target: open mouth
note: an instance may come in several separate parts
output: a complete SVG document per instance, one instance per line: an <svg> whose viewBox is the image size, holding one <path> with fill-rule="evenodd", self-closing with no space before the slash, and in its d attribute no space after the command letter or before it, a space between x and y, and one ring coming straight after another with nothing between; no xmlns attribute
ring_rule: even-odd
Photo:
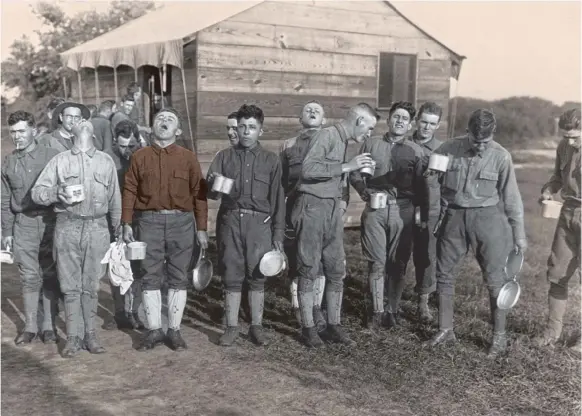
<svg viewBox="0 0 582 416"><path fill-rule="evenodd" d="M314 115L311 115L309 118L313 120L316 120L318 118Z"/></svg>
<svg viewBox="0 0 582 416"><path fill-rule="evenodd" d="M168 130L168 126L165 124L161 124L160 127L161 130L166 131Z"/></svg>

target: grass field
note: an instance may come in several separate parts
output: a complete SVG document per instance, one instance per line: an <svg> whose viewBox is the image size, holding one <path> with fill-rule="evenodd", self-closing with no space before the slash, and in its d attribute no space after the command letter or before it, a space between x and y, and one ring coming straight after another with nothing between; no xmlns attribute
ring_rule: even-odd
<svg viewBox="0 0 582 416"><path fill-rule="evenodd" d="M190 351L176 354L163 346L149 353L139 353L132 349L140 337L136 332L99 332L108 352L105 356L81 355L78 360L68 361L59 357L57 347L38 344L16 349L13 342L17 329L22 327L20 289L15 267L2 267L2 411L13 416L40 414L61 415L213 415L217 416L268 415L546 415L580 415L580 357L564 347L580 331L580 281L573 282L562 342L554 349L537 349L529 339L541 330L545 318L548 285L545 278L545 265L556 222L540 218L537 200L541 184L547 180L550 171L523 169L517 172L526 211L526 228L529 244L521 277L522 297L508 319L510 338L509 354L494 361L485 356L491 334L488 297L475 261L470 254L458 270L455 311L457 345L430 350L421 345L437 330L436 325L419 325L414 318L413 271L411 266L403 305L406 321L402 328L375 337L362 328L365 263L361 256L358 231L347 230L345 240L348 265L343 316L346 327L358 345L354 348L332 346L316 351L306 350L297 340L298 331L292 317L285 281L269 281L265 319L274 341L267 348L255 348L243 337L234 348L222 348L214 345L219 334L222 309L220 285L216 279L204 294L190 294L183 330ZM100 294L99 325L112 308L107 286L103 284ZM61 320L58 328L65 329Z"/></svg>

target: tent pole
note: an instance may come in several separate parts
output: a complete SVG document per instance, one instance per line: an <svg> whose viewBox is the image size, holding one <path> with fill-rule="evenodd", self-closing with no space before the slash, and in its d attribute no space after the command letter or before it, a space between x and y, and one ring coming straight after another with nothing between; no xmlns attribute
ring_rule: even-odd
<svg viewBox="0 0 582 416"><path fill-rule="evenodd" d="M453 100L453 105L451 117L451 124L449 127L449 137L452 137L451 138L455 136L455 128L457 108L458 99L457 95L459 83L459 79L457 78Z"/></svg>
<svg viewBox="0 0 582 416"><path fill-rule="evenodd" d="M96 100L96 101L97 106L100 102L99 80L98 77L98 69L96 66L94 69L95 82Z"/></svg>
<svg viewBox="0 0 582 416"><path fill-rule="evenodd" d="M162 109L165 108L164 101L164 92L163 77L162 66L158 67L159 71L160 85L161 97L161 101Z"/></svg>
<svg viewBox="0 0 582 416"><path fill-rule="evenodd" d="M116 66L113 67L114 77L115 101L118 102L118 86L117 73Z"/></svg>
<svg viewBox="0 0 582 416"><path fill-rule="evenodd" d="M181 68L181 73L183 85L185 101L186 110L188 121L189 130L190 134L190 138L192 143L192 150L196 152L197 150L196 145L194 141L192 128L190 114L188 102L187 91L185 76L185 72L183 68Z"/></svg>
<svg viewBox="0 0 582 416"><path fill-rule="evenodd" d="M134 69L134 81L137 82L138 82L138 69L136 66Z"/></svg>
<svg viewBox="0 0 582 416"><path fill-rule="evenodd" d="M82 105L83 103L82 86L82 82L81 77L80 70L77 71L78 87L78 91L79 101Z"/></svg>
<svg viewBox="0 0 582 416"><path fill-rule="evenodd" d="M68 98L67 85L66 81L66 77L64 76L62 77L63 89L64 97L63 97L66 101Z"/></svg>

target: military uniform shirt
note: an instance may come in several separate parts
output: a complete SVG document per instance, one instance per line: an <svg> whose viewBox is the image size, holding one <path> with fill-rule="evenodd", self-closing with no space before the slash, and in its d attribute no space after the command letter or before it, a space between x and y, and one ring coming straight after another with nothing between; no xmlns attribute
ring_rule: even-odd
<svg viewBox="0 0 582 416"><path fill-rule="evenodd" d="M515 238L525 239L523 205L516 179L510 153L496 142L491 142L489 146L480 156L474 151L467 135L447 141L437 149L435 153L449 156L449 163L448 170L441 177L441 197L450 207L469 208L496 206L502 198L505 212L514 233Z"/></svg>
<svg viewBox="0 0 582 416"><path fill-rule="evenodd" d="M542 192L548 190L554 194L561 190L561 197L566 201L581 202L581 151L568 144L567 140L563 139L559 144L556 153L555 168L552 176L547 184L542 188Z"/></svg>
<svg viewBox="0 0 582 416"><path fill-rule="evenodd" d="M46 207L36 204L31 197L31 190L37 179L42 171L52 158L59 153L57 150L35 143L34 147L25 152L23 151L15 151L5 157L1 170L2 189L1 198L1 208L2 236L11 236L14 222L15 214L35 210L47 209Z"/></svg>

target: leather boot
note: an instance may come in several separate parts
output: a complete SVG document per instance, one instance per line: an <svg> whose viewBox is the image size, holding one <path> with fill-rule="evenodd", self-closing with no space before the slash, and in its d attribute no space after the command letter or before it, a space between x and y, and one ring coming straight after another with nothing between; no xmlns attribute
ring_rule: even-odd
<svg viewBox="0 0 582 416"><path fill-rule="evenodd" d="M578 334L575 343L571 346L569 347L571 351L577 353L577 354L581 354L582 352L581 342L581 338L580 334Z"/></svg>
<svg viewBox="0 0 582 416"><path fill-rule="evenodd" d="M140 351L144 351L153 349L156 345L163 344L165 340L165 335L162 329L157 329L153 330L149 330L136 350Z"/></svg>
<svg viewBox="0 0 582 416"><path fill-rule="evenodd" d="M167 332L167 337L170 348L174 350L175 351L179 351L187 349L187 345L183 339L179 330L169 328Z"/></svg>
<svg viewBox="0 0 582 416"><path fill-rule="evenodd" d="M491 345L488 351L488 357L495 357L506 352L507 348L507 338L505 329L506 325L506 319L508 311L497 308L497 299L495 298L490 302L495 305L493 313L494 321L493 336Z"/></svg>
<svg viewBox="0 0 582 416"><path fill-rule="evenodd" d="M58 341L56 334L56 331L52 330L46 330L42 332L41 337L42 340L44 344L55 343Z"/></svg>
<svg viewBox="0 0 582 416"><path fill-rule="evenodd" d="M418 300L418 318L420 322L429 323L431 322L433 318L428 305L429 294L420 294Z"/></svg>
<svg viewBox="0 0 582 416"><path fill-rule="evenodd" d="M563 320L567 304L567 299L559 299L549 294L548 299L549 312L546 326L541 336L539 336L534 339L534 343L539 347L546 346L554 346L560 337L562 332Z"/></svg>
<svg viewBox="0 0 582 416"><path fill-rule="evenodd" d="M251 325L249 329L249 331L248 335L251 341L255 344L260 346L264 346L268 345L269 341L269 340L265 333L264 328L260 325Z"/></svg>
<svg viewBox="0 0 582 416"><path fill-rule="evenodd" d="M91 331L85 335L83 347L92 354L101 354L106 352L105 348L102 347L97 339L95 331Z"/></svg>
<svg viewBox="0 0 582 416"><path fill-rule="evenodd" d="M439 331L431 340L427 341L425 345L432 347L445 343L457 341L453 329L454 299L454 295L445 295L439 294Z"/></svg>
<svg viewBox="0 0 582 416"><path fill-rule="evenodd" d="M219 345L224 346L230 346L235 343L239 336L239 328L238 326L232 327L234 326L227 326L224 333L223 334L219 339Z"/></svg>
<svg viewBox="0 0 582 416"><path fill-rule="evenodd" d="M132 312L127 314L127 319L129 323L132 327L134 329L141 330L145 329L145 324L141 321L137 312Z"/></svg>
<svg viewBox="0 0 582 416"><path fill-rule="evenodd" d="M335 325L329 324L326 329L326 331L322 335L328 340L335 343L339 343L351 347L355 346L356 344L345 332L343 328L339 325Z"/></svg>
<svg viewBox="0 0 582 416"><path fill-rule="evenodd" d="M81 348L81 344L80 339L76 336L69 336L68 335L66 344L62 352L62 357L65 358L72 358L78 354Z"/></svg>
<svg viewBox="0 0 582 416"><path fill-rule="evenodd" d="M307 347L314 348L319 348L325 345L324 344L319 335L316 326L310 327L302 327L302 337L304 342Z"/></svg>
<svg viewBox="0 0 582 416"><path fill-rule="evenodd" d="M16 345L30 344L37 336L37 334L32 332L23 331L16 337L15 341L14 341Z"/></svg>
<svg viewBox="0 0 582 416"><path fill-rule="evenodd" d="M383 325L384 327L389 329L397 327L401 325L398 313L388 312L384 312L383 315Z"/></svg>

